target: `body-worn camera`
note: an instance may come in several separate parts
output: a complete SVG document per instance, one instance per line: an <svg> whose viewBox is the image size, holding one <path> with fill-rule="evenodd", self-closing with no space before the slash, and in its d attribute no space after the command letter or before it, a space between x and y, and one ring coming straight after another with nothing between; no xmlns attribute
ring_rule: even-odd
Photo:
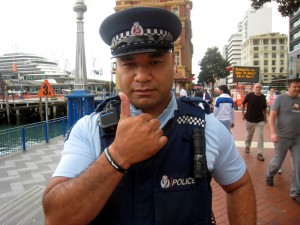
<svg viewBox="0 0 300 225"><path fill-rule="evenodd" d="M204 131L202 131L199 129L195 129L193 132L193 137L194 155L194 178L206 178L206 172L207 174L206 167L206 159L203 142L204 139L203 134Z"/></svg>
<svg viewBox="0 0 300 225"><path fill-rule="evenodd" d="M108 134L111 133L115 132L118 124L119 118L119 116L117 112L116 108L112 107L108 107L110 108L105 109L99 113L99 124L102 129L103 129L104 133Z"/></svg>

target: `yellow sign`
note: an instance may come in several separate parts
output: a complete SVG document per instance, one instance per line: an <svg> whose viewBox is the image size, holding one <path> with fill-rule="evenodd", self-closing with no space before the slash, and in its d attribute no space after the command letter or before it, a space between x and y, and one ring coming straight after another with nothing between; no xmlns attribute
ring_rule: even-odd
<svg viewBox="0 0 300 225"><path fill-rule="evenodd" d="M259 67L241 66L234 66L233 75L233 82L250 82L254 83L259 82Z"/></svg>
<svg viewBox="0 0 300 225"><path fill-rule="evenodd" d="M44 80L44 81L38 93L38 96L41 97L55 97L55 91L54 93L53 89L48 81L49 80Z"/></svg>

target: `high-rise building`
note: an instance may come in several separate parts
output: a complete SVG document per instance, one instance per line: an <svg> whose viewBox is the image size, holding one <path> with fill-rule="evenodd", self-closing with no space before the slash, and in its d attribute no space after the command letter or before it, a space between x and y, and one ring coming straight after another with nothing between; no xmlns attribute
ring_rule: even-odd
<svg viewBox="0 0 300 225"><path fill-rule="evenodd" d="M237 65L241 65L241 54L242 38L242 34L240 33L235 33L237 34L232 34L228 41L228 48L227 59L230 63L233 66Z"/></svg>
<svg viewBox="0 0 300 225"><path fill-rule="evenodd" d="M241 65L241 47L242 43L252 36L259 35L272 32L272 8L264 6L260 10L256 10L252 8L248 10L243 17L241 21L238 22L237 27L237 32L231 35L228 41L228 53L227 57L226 57L232 66L237 65Z"/></svg>
<svg viewBox="0 0 300 225"><path fill-rule="evenodd" d="M244 66L257 66L261 69L259 71L260 75L259 77L260 82L266 85L278 86L279 84L282 85L282 81L286 80L287 74L287 57L288 39L287 35L278 33L268 33L265 34L253 36L249 38L243 43L242 48L242 59L241 64Z"/></svg>
<svg viewBox="0 0 300 225"><path fill-rule="evenodd" d="M239 22L240 28L239 26L239 30L241 30L243 41L247 39L252 36L264 34L273 32L272 31L272 9L273 8L264 6L260 9L256 10L252 8L248 10L247 11L242 19L243 20Z"/></svg>
<svg viewBox="0 0 300 225"><path fill-rule="evenodd" d="M300 8L290 16L290 34L289 57L288 76L288 78L299 78L300 76Z"/></svg>
<svg viewBox="0 0 300 225"><path fill-rule="evenodd" d="M191 81L194 75L192 73L192 62L193 46L191 40L192 36L192 32L190 16L190 12L192 9L192 1L188 0L126 0L116 0L115 11L119 11L124 9L138 6L151 7L157 7L166 9L176 14L180 19L182 23L182 32L180 36L176 42L174 47L176 68L175 81L175 90L179 89L183 85L191 84ZM187 87L188 90L191 87Z"/></svg>

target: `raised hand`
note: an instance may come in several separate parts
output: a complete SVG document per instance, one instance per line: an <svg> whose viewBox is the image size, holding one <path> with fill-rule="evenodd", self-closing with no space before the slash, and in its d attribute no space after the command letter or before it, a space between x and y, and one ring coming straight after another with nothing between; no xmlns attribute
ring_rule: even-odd
<svg viewBox="0 0 300 225"><path fill-rule="evenodd" d="M121 99L121 112L115 139L113 143L109 147L109 151L113 158L122 168L127 169L132 165L147 159L156 154L167 142L167 138L163 136L163 132L160 128L160 123L158 119L154 118L149 114L144 113L138 116L131 117L130 110L130 103L128 98L122 91L119 95Z"/></svg>

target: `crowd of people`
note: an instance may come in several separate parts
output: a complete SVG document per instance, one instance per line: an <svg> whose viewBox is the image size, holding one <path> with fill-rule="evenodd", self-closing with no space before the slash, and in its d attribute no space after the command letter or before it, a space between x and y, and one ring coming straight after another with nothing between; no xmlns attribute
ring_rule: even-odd
<svg viewBox="0 0 300 225"><path fill-rule="evenodd" d="M287 92L276 96L274 88L270 88L269 92L266 96L261 93L262 86L260 83L256 83L253 88L253 91L246 95L242 103L242 117L246 122L245 153L250 153L250 149L253 136L255 129L257 129L258 142L257 145L257 158L260 162L265 160L263 155L264 151L264 126L268 123L270 130L271 139L274 143L275 155L270 161L266 171L266 184L269 186L274 186L274 178L276 174L281 173L281 167L289 150L291 154L293 172L290 190L290 196L300 205L300 134L300 79L296 78L287 80ZM219 87L221 94L215 101L214 115L230 130L229 121L234 121L234 117L230 110L233 111L232 100L230 97L229 91L226 85L223 85ZM221 104L226 115L227 121L224 118L222 112L220 116L220 104ZM228 95L224 96L224 89L227 94Z"/></svg>
<svg viewBox="0 0 300 225"><path fill-rule="evenodd" d="M220 86L221 94L214 102L208 91L200 92L200 106L196 105L188 96L184 87L180 92L180 99L172 92L175 64L174 43L180 35L183 24L178 17L170 11L159 8L145 7L134 7L111 14L100 25L100 37L110 47L112 56L116 61L116 73L119 78L121 92L119 96L105 100L91 115L84 116L71 129L66 138L61 159L45 190L43 197L43 206L46 224L215 224L212 206L212 190L210 184L212 177L222 188L226 194L228 220L230 224L255 224L257 219L255 193L247 166L237 149L230 131L234 126L234 104L227 85ZM285 126L298 118L298 122L292 126L299 126L299 91L299 80L289 83L288 89L294 94L283 97L278 96L271 107L270 121L280 120L280 129L271 124L272 139L275 143L275 158L271 161L267 174L267 185L273 185L273 179L286 154L280 153L288 148L292 151L293 163L298 163L294 168L291 196L300 204L299 171L299 131L290 131L294 138L287 137L281 142L281 133L286 134ZM242 111L246 124L247 134L245 150L249 152L254 129L258 128L261 136L266 120L267 103L265 96L260 93L261 85L256 84L253 92L245 97ZM289 100L290 111L286 112L292 118L285 122L280 116L283 109L281 103ZM260 136L257 160L263 160L263 138ZM214 104L214 112L210 113L210 104Z"/></svg>

